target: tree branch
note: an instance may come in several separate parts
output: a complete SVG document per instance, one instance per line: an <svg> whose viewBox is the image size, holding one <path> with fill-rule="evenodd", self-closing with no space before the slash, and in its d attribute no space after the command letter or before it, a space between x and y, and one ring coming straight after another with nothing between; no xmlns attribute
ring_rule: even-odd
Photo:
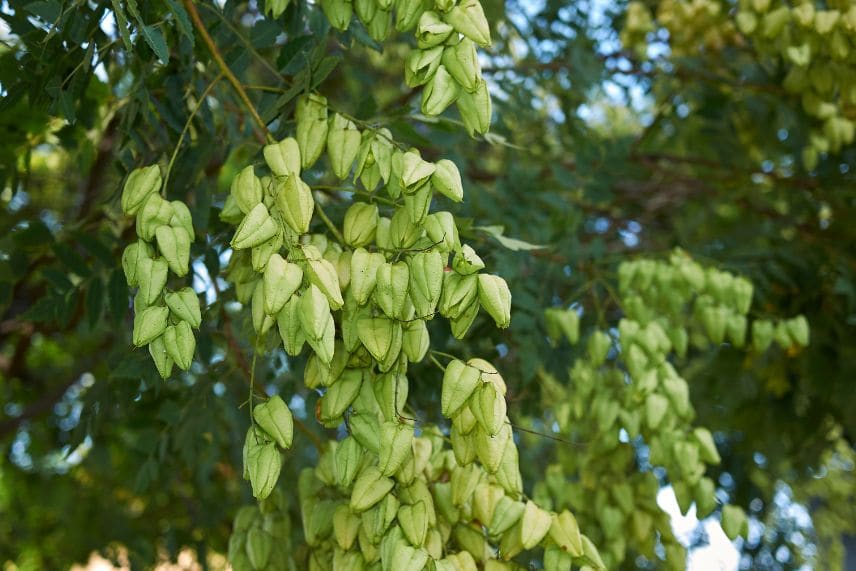
<svg viewBox="0 0 856 571"><path fill-rule="evenodd" d="M267 128L267 125L259 115L255 107L249 98L241 82L228 67L203 22L193 0L183 0L184 5L203 41L206 45L213 58L226 78L235 90L238 96L247 108L260 130L259 134L262 142L266 140L273 142L273 138Z"/></svg>

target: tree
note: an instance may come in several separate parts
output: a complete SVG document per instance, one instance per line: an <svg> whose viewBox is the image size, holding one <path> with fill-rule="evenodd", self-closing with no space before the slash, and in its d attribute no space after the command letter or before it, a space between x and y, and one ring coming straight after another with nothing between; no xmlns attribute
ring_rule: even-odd
<svg viewBox="0 0 856 571"><path fill-rule="evenodd" d="M214 567L226 556L236 568L516 568L684 568L688 547L677 539L656 497L668 485L683 511L716 518L743 549L744 566L755 568L844 567L844 536L853 533L854 401L849 395L854 334L851 56L856 10L843 3L670 1L593 4L401 0L213 2L8 2L0 11L8 29L0 57L4 138L0 305L3 464L0 473L0 558L24 569L60 568L98 551L143 567L189 548ZM803 506L812 524L793 518L787 506Z"/></svg>

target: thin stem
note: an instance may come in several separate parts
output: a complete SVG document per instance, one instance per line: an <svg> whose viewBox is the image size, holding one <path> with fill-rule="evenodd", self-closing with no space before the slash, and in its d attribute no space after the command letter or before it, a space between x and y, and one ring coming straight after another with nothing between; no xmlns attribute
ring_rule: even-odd
<svg viewBox="0 0 856 571"><path fill-rule="evenodd" d="M445 366L442 365L433 354L429 354L429 358L433 364L435 364L440 370L445 372Z"/></svg>
<svg viewBox="0 0 856 571"><path fill-rule="evenodd" d="M188 130L196 114L201 107L203 103L219 80L223 78L223 73L219 73L214 79L205 89L193 109L184 126L168 164L163 185L163 192L165 193L167 188L171 172L178 153Z"/></svg>
<svg viewBox="0 0 856 571"><path fill-rule="evenodd" d="M215 61L236 92L239 97L258 126L262 134L262 140L266 139L270 142L275 142L267 127L267 125L259 115L255 107L249 98L241 82L228 67L222 57L216 45L207 30L201 18L193 0L183 0L184 5L193 22L195 27L199 33Z"/></svg>
<svg viewBox="0 0 856 571"><path fill-rule="evenodd" d="M336 239L339 243L344 245L346 243L343 236L336 227L324 211L319 202L316 201L315 205L315 209L319 216Z"/></svg>

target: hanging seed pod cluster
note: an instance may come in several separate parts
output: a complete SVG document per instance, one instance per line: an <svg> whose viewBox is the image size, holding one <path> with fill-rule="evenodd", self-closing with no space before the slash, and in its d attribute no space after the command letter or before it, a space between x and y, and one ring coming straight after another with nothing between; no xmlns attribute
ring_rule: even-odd
<svg viewBox="0 0 856 571"><path fill-rule="evenodd" d="M171 290L166 286L170 273L179 278L188 275L190 259L190 246L194 236L191 214L187 206L181 201L168 201L160 196L162 181L159 166L153 165L132 171L128 177L121 196L121 206L125 214L136 217L137 241L127 246L122 255L122 264L128 286L138 288L134 300L133 344L137 347L147 346L161 378L169 377L175 364L182 370L189 370L195 350L195 335L192 329L198 329L202 320L198 297L191 287Z"/></svg>
<svg viewBox="0 0 856 571"><path fill-rule="evenodd" d="M490 28L479 0L321 0L321 6L331 25L338 30L347 30L355 14L375 41L381 42L387 39L393 28L399 32L414 32L417 48L408 55L405 64L405 82L410 88L423 87L421 109L425 116L437 116L455 102L466 127L471 135L488 133L491 119L491 103L489 91L481 73L477 47L488 47L491 43Z"/></svg>
<svg viewBox="0 0 856 571"><path fill-rule="evenodd" d="M430 560L439 569L468 569L477 564L500 570L520 551L540 545L551 550L551 558L603 567L592 543L580 533L570 512L555 515L524 499L516 446L506 412L506 385L496 368L483 359L453 360L446 364L441 387L442 413L453 425L447 438L432 424L416 424L404 414L409 390L408 365L425 359L431 345L426 323L439 315L448 319L454 337L463 338L482 309L500 328L510 326L512 296L503 278L484 272L486 266L472 246L461 243L453 214L430 211L435 193L460 202L464 193L460 172L451 160L425 161L417 150L400 148L386 129L360 131L352 121L338 114L329 115L325 98L311 93L297 101L295 136L263 148L267 171L259 176L251 166L236 175L221 218L236 224L227 276L240 302L250 305L257 338L276 333L288 355L308 354L303 383L322 392L315 415L325 427L344 427L348 436L328 443L315 469L307 469L300 478L300 504L312 569L424 569ZM274 397L253 409L254 422L245 438L244 473L257 499L264 501L274 491L283 461L282 451L292 444L293 418L283 399ZM333 176L351 179L365 187L366 202L355 200L345 211L341 227L324 234L311 232L322 213L310 187L301 179L301 171L312 166L325 155ZM254 565L241 555L232 560L237 569L274 568Z"/></svg>
<svg viewBox="0 0 856 571"><path fill-rule="evenodd" d="M771 320L755 320L749 328L747 316L752 302L753 286L746 278L700 265L679 249L666 260L639 259L619 265L619 302L625 315L611 332L596 331L586 340L585 355L574 362L570 372L570 386L559 382L547 373L540 374L546 400L553 404L561 431L586 443L584 449L568 451L558 447L559 459L548 468L546 479L536 485L532 499L555 510L571 506L596 543L610 546L601 554L608 568L616 568L632 551L656 561L657 537L663 546L668 569L685 569L687 551L672 533L670 517L656 502L661 487L653 468L664 469L683 514L694 504L700 520L720 509L722 530L733 539L748 532L746 514L737 506L717 504L717 485L706 473L707 467L721 462L714 438L707 428L692 425L695 414L689 396L689 383L678 373L677 364L690 350L704 350L725 344L742 351L747 344L747 331L752 330L752 351L766 352L773 338L788 352L808 344L808 324L803 316L781 321L774 327ZM575 311L553 308L544 313L548 332L556 344L564 338L573 345L579 341L579 316ZM637 454L641 443L646 448L645 465L640 467Z"/></svg>
<svg viewBox="0 0 856 571"><path fill-rule="evenodd" d="M787 2L780 0L741 0L734 11L732 3L710 0L687 2L660 0L653 14L643 2L631 2L628 6L625 26L621 34L622 42L644 57L647 50L646 36L659 25L668 29L671 53L680 56L696 56L708 51L719 51L728 47L750 47L759 54L762 64L781 68L782 88L800 100L803 110L817 122L802 153L804 166L809 170L815 169L821 154L838 153L842 147L852 143L856 134L856 126L849 111L856 102L856 45L853 40L856 29L856 6L845 0L822 2L807 1Z"/></svg>

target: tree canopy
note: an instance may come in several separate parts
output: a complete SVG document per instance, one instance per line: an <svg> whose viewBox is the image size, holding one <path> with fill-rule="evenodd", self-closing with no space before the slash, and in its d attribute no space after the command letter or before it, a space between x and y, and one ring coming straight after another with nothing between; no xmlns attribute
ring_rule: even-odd
<svg viewBox="0 0 856 571"><path fill-rule="evenodd" d="M710 541L700 527L689 539L676 535L660 496L670 489L683 513L718 522L739 551L741 569L844 569L853 562L856 530L856 352L856 180L856 6L845 0L542 1L508 0L49 0L0 3L0 493L0 563L20 570L66 568L93 554L148 569L189 549L205 567L244 569L685 569L688 553Z"/></svg>

